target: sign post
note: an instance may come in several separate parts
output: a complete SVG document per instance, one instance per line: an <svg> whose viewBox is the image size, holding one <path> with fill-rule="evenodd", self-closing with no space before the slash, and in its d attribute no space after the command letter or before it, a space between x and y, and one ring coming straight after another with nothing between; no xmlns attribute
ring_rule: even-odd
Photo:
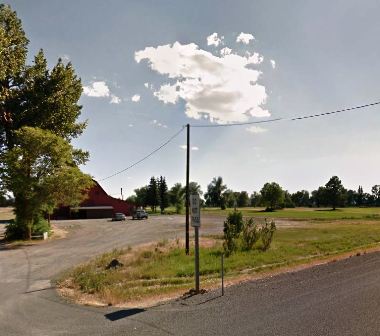
<svg viewBox="0 0 380 336"><path fill-rule="evenodd" d="M195 288L196 294L199 294L200 290L199 267L199 239L200 217L200 199L198 194L195 194L190 196L191 215L191 224L194 228L195 232Z"/></svg>

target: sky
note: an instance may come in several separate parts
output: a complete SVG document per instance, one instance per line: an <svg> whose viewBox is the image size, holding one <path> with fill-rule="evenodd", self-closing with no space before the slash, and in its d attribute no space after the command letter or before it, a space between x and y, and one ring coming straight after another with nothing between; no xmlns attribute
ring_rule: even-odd
<svg viewBox="0 0 380 336"><path fill-rule="evenodd" d="M133 194L134 189L147 184L151 176L165 176L170 187L177 182L185 183L186 132L182 132L166 146L146 160L121 174L108 179L103 179L133 164L169 139L185 125L213 125L259 121L321 113L379 101L380 56L380 24L378 17L380 2L375 0L298 1L210 0L205 1L155 0L65 0L15 0L6 2L17 12L30 41L28 59L30 63L38 50L43 48L51 68L61 58L72 63L85 88L79 103L83 106L81 120L88 120L88 126L83 135L74 141L74 146L90 151L90 161L82 169L93 176L109 194L118 197L123 187L124 197ZM303 189L311 191L326 183L331 176L339 175L345 187L356 189L361 184L368 193L373 185L380 184L379 168L380 164L380 106L330 116L293 122L285 120L271 123L228 127L191 128L191 161L190 180L200 183L204 192L213 177L221 176L229 188L238 191L259 191L265 182L275 181L291 192Z"/></svg>

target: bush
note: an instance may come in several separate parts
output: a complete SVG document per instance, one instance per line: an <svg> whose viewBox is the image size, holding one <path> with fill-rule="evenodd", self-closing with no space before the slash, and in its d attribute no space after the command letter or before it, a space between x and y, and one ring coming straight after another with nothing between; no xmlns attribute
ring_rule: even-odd
<svg viewBox="0 0 380 336"><path fill-rule="evenodd" d="M264 251L268 250L270 246L273 239L274 232L276 231L276 226L274 221L273 220L269 223L265 218L265 223L260 230L260 234L262 242L262 250Z"/></svg>
<svg viewBox="0 0 380 336"><path fill-rule="evenodd" d="M5 239L8 240L12 240L21 239L24 235L24 228L17 224L15 220L11 220L6 226L5 231Z"/></svg>
<svg viewBox="0 0 380 336"><path fill-rule="evenodd" d="M243 220L242 213L235 210L234 212L230 212L227 217L226 221L224 223L224 241L223 245L226 255L229 255L234 252L237 248L237 240L242 230L243 226Z"/></svg>
<svg viewBox="0 0 380 336"><path fill-rule="evenodd" d="M42 217L42 215L35 216L32 228L32 235L41 235L45 232L50 232L51 227L47 220Z"/></svg>
<svg viewBox="0 0 380 336"><path fill-rule="evenodd" d="M25 235L25 227L19 223L17 221L17 217L16 220L11 220L9 224L6 225L5 235L5 239L8 240L12 240L23 239ZM41 235L45 232L50 232L51 228L50 225L47 220L44 219L42 215L37 215L34 219L32 227L32 235Z"/></svg>
<svg viewBox="0 0 380 336"><path fill-rule="evenodd" d="M245 222L243 226L242 233L241 241L243 250L248 251L253 249L255 243L260 239L260 235L261 231L258 229L257 224L254 223L254 219L250 218L245 221Z"/></svg>

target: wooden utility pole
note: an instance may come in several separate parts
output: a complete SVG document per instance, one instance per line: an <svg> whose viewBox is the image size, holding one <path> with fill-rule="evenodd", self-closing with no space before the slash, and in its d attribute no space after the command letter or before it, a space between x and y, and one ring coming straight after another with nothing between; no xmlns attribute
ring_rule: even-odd
<svg viewBox="0 0 380 336"><path fill-rule="evenodd" d="M186 124L187 130L187 150L186 171L186 201L185 199L186 205L185 203L186 209L186 242L185 247L186 251L186 255L189 255L189 217L190 213L189 208L190 199L189 180L190 160L190 124Z"/></svg>

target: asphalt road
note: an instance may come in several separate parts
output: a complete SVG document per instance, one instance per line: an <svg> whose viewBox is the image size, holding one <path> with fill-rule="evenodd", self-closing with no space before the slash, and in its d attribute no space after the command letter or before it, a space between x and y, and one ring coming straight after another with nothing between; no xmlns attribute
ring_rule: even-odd
<svg viewBox="0 0 380 336"><path fill-rule="evenodd" d="M50 280L63 270L75 264L114 247L133 245L166 237L183 237L183 219L176 216L152 218L148 221L109 222L103 220L57 223L62 227L68 227L70 233L66 239L51 241L39 245L10 250L0 247L0 335L205 335L380 335L380 315L380 253L373 253L293 273L289 273L228 288L223 298L218 291L183 300L178 300L145 310L137 309L99 308L80 306L69 304L56 295L55 289L51 287ZM204 232L216 232L221 229L221 222L204 228Z"/></svg>

